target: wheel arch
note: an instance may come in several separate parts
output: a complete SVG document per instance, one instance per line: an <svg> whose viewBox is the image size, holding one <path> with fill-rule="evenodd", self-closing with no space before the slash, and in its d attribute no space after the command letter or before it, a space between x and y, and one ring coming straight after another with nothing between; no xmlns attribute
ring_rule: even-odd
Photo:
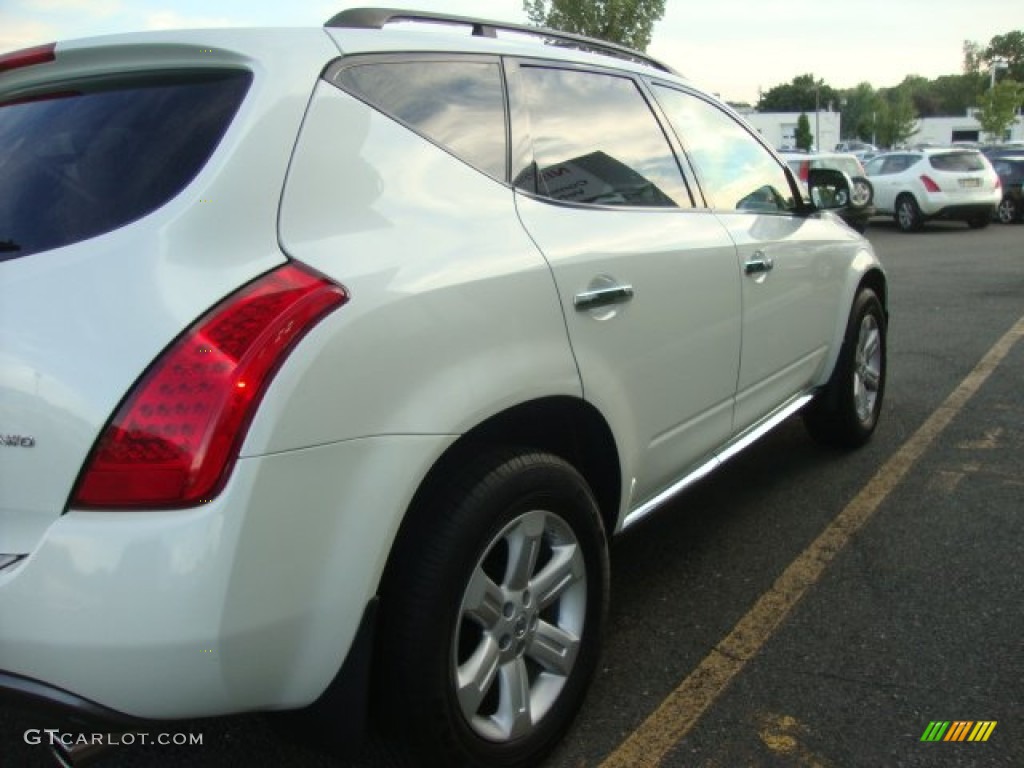
<svg viewBox="0 0 1024 768"><path fill-rule="evenodd" d="M832 348L819 375L817 384L822 387L829 381L838 359L842 347L851 308L856 298L864 288L869 288L878 296L884 311L887 325L889 316L889 293L887 277L881 265L873 254L863 250L854 261L851 267L843 294L844 301L839 304L834 329Z"/></svg>
<svg viewBox="0 0 1024 768"><path fill-rule="evenodd" d="M853 295L856 296L864 288L870 288L878 297L882 304L887 320L889 315L888 296L888 284L885 276L881 269L876 267L867 271L861 278Z"/></svg>
<svg viewBox="0 0 1024 768"><path fill-rule="evenodd" d="M490 417L457 439L435 462L415 493L395 539L396 545L415 525L426 500L465 463L485 450L503 447L512 447L551 453L568 462L585 478L595 497L607 532L615 531L622 498L621 464L617 445L608 423L596 408L584 400L568 396L551 396L516 405Z"/></svg>

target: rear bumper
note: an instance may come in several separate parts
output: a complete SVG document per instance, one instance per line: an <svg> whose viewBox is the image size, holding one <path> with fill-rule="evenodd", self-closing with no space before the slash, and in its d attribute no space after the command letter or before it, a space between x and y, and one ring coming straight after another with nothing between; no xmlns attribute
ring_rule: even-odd
<svg viewBox="0 0 1024 768"><path fill-rule="evenodd" d="M105 707L61 688L36 680L0 670L0 703L14 707L40 713L54 718L61 724L86 728L109 728L120 730L145 726L148 722Z"/></svg>
<svg viewBox="0 0 1024 768"><path fill-rule="evenodd" d="M357 633L344 664L331 684L318 700L303 710L283 713L282 717L296 717L304 726L313 725L315 734L329 734L331 749L351 752L360 744L365 736L369 714L369 691L377 611L377 598L367 604ZM114 734L128 732L142 733L166 728L166 721L140 719L106 707L70 692L43 682L0 670L0 704L9 705L20 710L27 710L46 717L47 734L57 730L72 732ZM67 756L73 757L73 750L63 750Z"/></svg>
<svg viewBox="0 0 1024 768"><path fill-rule="evenodd" d="M154 512L70 512L55 520L31 555L0 573L0 687L4 696L65 711L79 719L131 723L303 708L322 695L354 649L401 517L421 475L448 438L418 435L349 441L305 450L240 460L222 495L198 509Z"/></svg>
<svg viewBox="0 0 1024 768"><path fill-rule="evenodd" d="M990 218L994 213L997 203L976 203L972 204L957 204L944 206L933 212L925 214L928 219L936 219L967 220L977 218Z"/></svg>

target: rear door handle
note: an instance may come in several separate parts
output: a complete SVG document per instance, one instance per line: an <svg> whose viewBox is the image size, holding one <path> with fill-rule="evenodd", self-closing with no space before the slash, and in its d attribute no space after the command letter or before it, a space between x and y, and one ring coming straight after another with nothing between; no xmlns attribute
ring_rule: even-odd
<svg viewBox="0 0 1024 768"><path fill-rule="evenodd" d="M774 268L774 260L771 256L767 256L763 251L756 251L744 264L744 270L746 275L763 274L769 272Z"/></svg>
<svg viewBox="0 0 1024 768"><path fill-rule="evenodd" d="M587 310L630 301L634 295L634 288L630 285L616 285L612 286L589 290L574 295L574 308L579 311Z"/></svg>

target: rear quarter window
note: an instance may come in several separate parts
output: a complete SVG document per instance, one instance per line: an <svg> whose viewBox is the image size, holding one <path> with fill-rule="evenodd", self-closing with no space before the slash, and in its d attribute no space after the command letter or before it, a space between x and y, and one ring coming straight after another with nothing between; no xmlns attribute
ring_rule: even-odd
<svg viewBox="0 0 1024 768"><path fill-rule="evenodd" d="M421 60L413 59L350 65L340 70L334 79L335 83L390 116L397 119L469 164L499 180L505 180L507 151L504 91L498 62Z"/></svg>
<svg viewBox="0 0 1024 768"><path fill-rule="evenodd" d="M144 75L114 82L75 83L71 89L61 87L0 103L0 261L65 246L118 229L156 210L181 191L207 162L234 116L248 88L252 76L241 71L198 74Z"/></svg>

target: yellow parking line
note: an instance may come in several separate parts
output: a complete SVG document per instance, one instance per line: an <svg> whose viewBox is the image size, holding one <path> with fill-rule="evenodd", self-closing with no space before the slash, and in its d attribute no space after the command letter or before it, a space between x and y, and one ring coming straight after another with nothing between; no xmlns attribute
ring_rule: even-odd
<svg viewBox="0 0 1024 768"><path fill-rule="evenodd" d="M659 765L666 754L687 735L704 713L774 633L797 603L851 539L865 524L929 447L977 392L1018 341L1024 337L1024 316L986 353L978 364L925 422L882 467L809 547L796 558L729 633L679 686L667 696L653 713L602 762L600 768L652 768Z"/></svg>

